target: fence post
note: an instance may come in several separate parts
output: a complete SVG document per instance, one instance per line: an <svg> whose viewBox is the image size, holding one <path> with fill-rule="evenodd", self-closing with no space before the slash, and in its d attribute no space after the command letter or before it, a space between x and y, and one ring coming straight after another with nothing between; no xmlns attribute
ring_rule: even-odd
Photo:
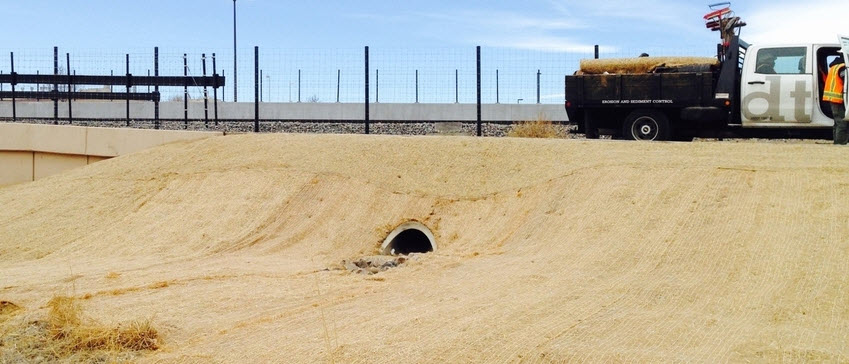
<svg viewBox="0 0 849 364"><path fill-rule="evenodd" d="M204 119L205 127L208 128L208 89L205 83L203 87L204 97ZM202 55L202 75L205 79L206 75L206 57L204 52Z"/></svg>
<svg viewBox="0 0 849 364"><path fill-rule="evenodd" d="M37 83L36 86L36 91L38 92L42 91L40 89L40 83ZM37 93L36 96L36 101L40 101L40 98ZM39 70L36 70L36 74L37 76L40 75L39 72ZM3 99L1 98L0 98L1 101ZM2 91L1 87L0 90L1 91Z"/></svg>
<svg viewBox="0 0 849 364"><path fill-rule="evenodd" d="M217 72L216 61L216 54L212 52L212 62L214 82L213 88L214 110L214 125L218 126L218 119L217 98L218 78Z"/></svg>
<svg viewBox="0 0 849 364"><path fill-rule="evenodd" d="M255 85L254 114L254 132L259 132L259 47L255 45L254 49L255 63Z"/></svg>
<svg viewBox="0 0 849 364"><path fill-rule="evenodd" d="M455 69L455 103L458 103L458 71L459 70Z"/></svg>
<svg viewBox="0 0 849 364"><path fill-rule="evenodd" d="M298 93L298 98L297 100L300 104L301 100L301 71L299 68L298 73L298 83L297 87Z"/></svg>
<svg viewBox="0 0 849 364"><path fill-rule="evenodd" d="M539 69L538 69L536 81L537 95L537 104L540 104L540 77L541 73Z"/></svg>
<svg viewBox="0 0 849 364"><path fill-rule="evenodd" d="M365 127L365 134L370 134L369 125L369 47L366 45L364 49L365 63L365 113L364 117Z"/></svg>
<svg viewBox="0 0 849 364"><path fill-rule="evenodd" d="M415 103L417 103L419 102L418 97L418 70L415 70Z"/></svg>
<svg viewBox="0 0 849 364"><path fill-rule="evenodd" d="M599 45L595 45L594 48L594 59L599 59Z"/></svg>
<svg viewBox="0 0 849 364"><path fill-rule="evenodd" d="M70 76L71 76L70 64L69 57L69 53L66 53L66 63L67 73L69 77L68 84L68 90L69 94L68 99L68 114L69 124L72 124L73 120L72 113L72 98L70 92L72 91L71 89L72 81Z"/></svg>
<svg viewBox="0 0 849 364"><path fill-rule="evenodd" d="M130 92L132 85L132 77L130 71L129 58L129 54L126 54L126 126L129 127L130 125Z"/></svg>
<svg viewBox="0 0 849 364"><path fill-rule="evenodd" d="M233 46L234 52L233 57L234 61L233 68L234 69L233 78L234 93L233 102L236 103L238 102L237 91L237 55L238 51L237 49L236 26L236 0L233 0Z"/></svg>
<svg viewBox="0 0 849 364"><path fill-rule="evenodd" d="M476 46L476 61L477 75L476 79L477 87L477 131L477 136L482 136L481 99L481 51L480 46Z"/></svg>
<svg viewBox="0 0 849 364"><path fill-rule="evenodd" d="M499 71L500 70L496 69L496 104L500 103L499 96Z"/></svg>
<svg viewBox="0 0 849 364"><path fill-rule="evenodd" d="M15 92L16 78L16 74L14 68L14 53L10 51L11 73L11 87L12 109L12 115L13 121L16 121L16 97Z"/></svg>
<svg viewBox="0 0 849 364"><path fill-rule="evenodd" d="M341 70L339 69L337 69L337 95L336 102L339 103L340 101L340 88L341 74Z"/></svg>
<svg viewBox="0 0 849 364"><path fill-rule="evenodd" d="M187 89L188 83L187 79L188 75L187 55L185 52L183 56L184 66L184 123L184 129L187 129L188 125L188 94Z"/></svg>
<svg viewBox="0 0 849 364"><path fill-rule="evenodd" d="M156 82L154 89L156 96L154 103L154 128L159 130L160 126L160 119L159 121L160 107L159 84L160 83ZM154 77L158 82L159 72L159 54L158 47L154 47Z"/></svg>
<svg viewBox="0 0 849 364"><path fill-rule="evenodd" d="M378 103L379 103L379 69L376 69L376 78L375 85L376 93L375 102Z"/></svg>
<svg viewBox="0 0 849 364"><path fill-rule="evenodd" d="M53 98L54 104L54 125L58 125L58 80L54 80ZM54 76L58 76L58 47L54 46Z"/></svg>

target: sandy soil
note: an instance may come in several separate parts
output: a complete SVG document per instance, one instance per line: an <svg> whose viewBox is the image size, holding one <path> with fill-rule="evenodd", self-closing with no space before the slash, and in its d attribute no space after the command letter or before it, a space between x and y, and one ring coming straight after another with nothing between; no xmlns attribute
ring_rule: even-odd
<svg viewBox="0 0 849 364"><path fill-rule="evenodd" d="M169 145L106 161L41 180L0 189L0 300L12 301L33 316L44 311L46 302L55 295L79 296L86 312L104 323L150 318L163 334L164 348L137 358L141 362L338 362L385 363L408 362L632 362L683 361L708 362L849 361L849 149L815 144L730 143L643 143L610 141L268 134L231 136ZM426 223L436 235L438 251L371 277L338 269L341 261L376 254L386 233L410 218Z"/></svg>

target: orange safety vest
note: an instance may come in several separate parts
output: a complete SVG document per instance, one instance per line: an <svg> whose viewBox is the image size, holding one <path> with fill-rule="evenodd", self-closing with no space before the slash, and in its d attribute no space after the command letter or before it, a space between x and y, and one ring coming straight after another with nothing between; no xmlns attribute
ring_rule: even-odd
<svg viewBox="0 0 849 364"><path fill-rule="evenodd" d="M845 68L845 64L837 64L830 69L827 77L823 95L823 101L829 102L837 104L842 104L844 101L843 91L844 93L844 80L839 76L839 72Z"/></svg>

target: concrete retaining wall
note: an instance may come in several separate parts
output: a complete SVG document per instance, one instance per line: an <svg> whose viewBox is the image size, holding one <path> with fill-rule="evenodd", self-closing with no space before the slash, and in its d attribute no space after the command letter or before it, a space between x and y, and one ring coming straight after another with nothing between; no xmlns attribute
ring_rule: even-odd
<svg viewBox="0 0 849 364"><path fill-rule="evenodd" d="M476 121L476 104L373 103L369 107L371 121ZM300 121L323 120L364 120L364 103L260 103L260 118L268 120L296 120ZM482 109L482 120L487 121L507 122L534 119L540 114L551 121L569 121L563 105L557 104L483 104ZM126 119L126 103L122 101L76 101L71 104L74 119ZM53 101L16 102L16 111L18 118L51 118L55 115ZM254 118L254 103L247 103L218 102L219 119L233 120ZM160 107L160 119L182 119L184 115L184 106L182 102L161 102ZM154 104L150 102L130 102L130 118L145 119L154 119ZM204 119L204 103L197 101L189 102L188 115L189 119ZM0 117L12 117L11 101L0 101ZM58 113L60 118L68 118L68 102L59 102ZM209 102L209 118L213 119L213 104Z"/></svg>
<svg viewBox="0 0 849 364"><path fill-rule="evenodd" d="M211 132L43 125L11 123L0 124L0 185L30 181L107 158L113 157L173 141L202 138L222 134L222 132ZM378 123L382 121L470 122L476 121L476 104L372 103L369 108L371 120ZM260 118L264 120L315 121L360 121L364 119L364 104L356 103L260 103ZM563 105L557 104L484 104L482 108L482 120L486 122L508 122L535 119L539 116L554 121L568 121ZM126 119L126 103L121 101L77 101L72 103L73 118L82 122L87 119ZM36 118L53 118L54 106L52 101L28 102L16 102L16 112L19 119ZM219 120L252 120L254 116L254 103L219 103ZM184 114L183 102L161 102L160 107L160 119L182 119ZM154 103L130 102L130 117L137 119L152 119L154 115ZM192 101L189 105L189 119L204 119L204 102ZM8 100L0 101L0 117L12 117L12 103ZM68 102L59 102L58 113L60 118L68 118ZM208 117L213 118L212 102Z"/></svg>
<svg viewBox="0 0 849 364"><path fill-rule="evenodd" d="M0 185L6 185L34 180L109 158L119 156L166 143L183 140L192 140L223 135L223 132L212 132L134 129L124 128L107 128L5 123L0 123Z"/></svg>

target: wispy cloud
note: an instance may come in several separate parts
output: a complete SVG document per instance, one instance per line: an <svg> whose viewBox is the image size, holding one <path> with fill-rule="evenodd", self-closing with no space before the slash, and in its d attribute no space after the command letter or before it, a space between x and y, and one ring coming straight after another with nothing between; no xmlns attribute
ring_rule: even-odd
<svg viewBox="0 0 849 364"><path fill-rule="evenodd" d="M838 34L849 35L849 3L845 0L820 0L816 2L774 1L766 2L757 7L753 7L746 17L748 25L743 32L743 38L752 43L836 43Z"/></svg>
<svg viewBox="0 0 849 364"><path fill-rule="evenodd" d="M350 16L391 25L392 29L413 35L419 39L429 39L450 44L477 45L528 50L589 53L593 51L593 44L602 44L602 52L610 54L632 46L641 48L669 44L674 47L694 43L682 38L682 34L702 36L701 40L707 39L710 34L703 26L701 16L709 10L706 6L654 0L636 2L625 0L591 1L583 0L535 0L521 6L487 3L485 7L471 7L466 4L439 7L435 6L384 15L366 14L356 14Z"/></svg>
<svg viewBox="0 0 849 364"><path fill-rule="evenodd" d="M394 23L408 22L412 20L410 15L401 15L395 14L391 15L387 14L363 13L351 13L344 15L347 17L352 19L356 19L376 22L385 23L387 22Z"/></svg>
<svg viewBox="0 0 849 364"><path fill-rule="evenodd" d="M668 1L652 0L634 1L626 0L585 1L563 0L547 0L548 4L563 17L595 19L614 24L626 19L629 23L651 25L658 27L685 26L691 22L688 14L698 14L707 8L697 7L692 4L673 3Z"/></svg>
<svg viewBox="0 0 849 364"><path fill-rule="evenodd" d="M482 45L492 47L498 47L549 52L566 52L590 54L594 52L594 45L585 43L577 42L573 39L568 37L548 36L527 36L517 35L508 37L488 38L481 40ZM614 53L620 50L616 47L601 46L599 52L608 53Z"/></svg>
<svg viewBox="0 0 849 364"><path fill-rule="evenodd" d="M586 28L587 25L580 19L572 19L566 20L561 17L535 17L512 11L482 10L461 10L448 13L437 13L433 12L421 13L417 13L416 15L434 20L447 21L456 24L473 24L478 27L484 27L488 30L500 30L504 31L525 30L544 30L548 31L557 30L565 30Z"/></svg>
<svg viewBox="0 0 849 364"><path fill-rule="evenodd" d="M439 27L448 22L454 27L461 23L465 32L453 35L467 43L493 47L556 52L560 51L585 53L593 51L593 45L576 41L574 37L565 34L576 34L590 27L584 18L565 18L561 16L534 16L514 11L486 10L482 11L472 10L461 10L461 11L417 13L417 17L427 19L434 26Z"/></svg>

